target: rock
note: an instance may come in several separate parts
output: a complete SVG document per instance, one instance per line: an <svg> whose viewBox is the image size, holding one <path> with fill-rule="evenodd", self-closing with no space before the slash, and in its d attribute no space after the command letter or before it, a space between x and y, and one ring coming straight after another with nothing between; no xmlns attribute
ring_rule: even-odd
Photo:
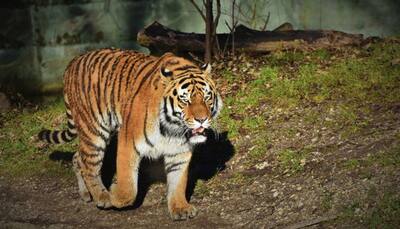
<svg viewBox="0 0 400 229"><path fill-rule="evenodd" d="M8 98L4 93L0 92L0 113L6 112L10 110L11 107L10 102Z"/></svg>
<svg viewBox="0 0 400 229"><path fill-rule="evenodd" d="M316 143L318 141L318 137L315 137L311 139L312 144L313 143Z"/></svg>
<svg viewBox="0 0 400 229"><path fill-rule="evenodd" d="M391 65L394 66L400 65L400 58L396 58L397 59L393 59L391 62Z"/></svg>
<svg viewBox="0 0 400 229"><path fill-rule="evenodd" d="M304 203L300 201L300 202L297 203L297 208L302 208L304 205Z"/></svg>

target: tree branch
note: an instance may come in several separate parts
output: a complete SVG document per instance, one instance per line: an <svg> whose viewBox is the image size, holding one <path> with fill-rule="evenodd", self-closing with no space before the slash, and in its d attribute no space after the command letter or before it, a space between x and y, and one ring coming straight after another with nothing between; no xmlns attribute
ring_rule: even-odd
<svg viewBox="0 0 400 229"><path fill-rule="evenodd" d="M330 221L335 219L338 217L335 215L331 216L325 216L310 220L303 221L289 226L285 227L285 229L298 229L308 227L314 225L319 224L323 222Z"/></svg>
<svg viewBox="0 0 400 229"><path fill-rule="evenodd" d="M196 3L194 0L189 0L199 13L203 19L205 21L206 21L206 17L203 12L200 8Z"/></svg>
<svg viewBox="0 0 400 229"><path fill-rule="evenodd" d="M221 4L220 0L216 0L217 4L217 9L216 13L217 13L215 18L214 21L214 28L216 29L218 25L220 16L221 14Z"/></svg>

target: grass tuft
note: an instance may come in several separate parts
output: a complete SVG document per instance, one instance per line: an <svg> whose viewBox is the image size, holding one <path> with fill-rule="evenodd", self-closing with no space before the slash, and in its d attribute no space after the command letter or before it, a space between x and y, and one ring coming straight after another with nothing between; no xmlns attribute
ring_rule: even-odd
<svg viewBox="0 0 400 229"><path fill-rule="evenodd" d="M33 176L38 175L61 176L73 173L65 165L60 162L51 161L48 154L56 150L60 151L73 152L75 151L74 143L56 146L50 146L40 149L36 136L44 128L57 129L61 129L65 127L66 119L64 114L65 109L61 99L55 103L42 107L37 110L12 111L2 116L1 120L4 124L2 128L2 134L0 138L0 150L1 154L0 161L0 170L3 175L18 176Z"/></svg>

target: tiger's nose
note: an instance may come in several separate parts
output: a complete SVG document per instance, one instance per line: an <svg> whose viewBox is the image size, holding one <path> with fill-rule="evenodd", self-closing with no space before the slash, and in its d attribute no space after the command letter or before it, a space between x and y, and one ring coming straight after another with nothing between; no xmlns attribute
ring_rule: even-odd
<svg viewBox="0 0 400 229"><path fill-rule="evenodd" d="M202 117L200 118L194 118L195 120L201 124L205 122L207 119L207 117Z"/></svg>

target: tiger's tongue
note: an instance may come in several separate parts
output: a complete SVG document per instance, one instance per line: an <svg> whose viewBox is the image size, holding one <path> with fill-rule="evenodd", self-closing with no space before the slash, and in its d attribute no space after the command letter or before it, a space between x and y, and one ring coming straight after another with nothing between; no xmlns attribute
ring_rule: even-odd
<svg viewBox="0 0 400 229"><path fill-rule="evenodd" d="M198 134L203 132L204 130L204 128L202 127L200 127L192 130L192 134Z"/></svg>

